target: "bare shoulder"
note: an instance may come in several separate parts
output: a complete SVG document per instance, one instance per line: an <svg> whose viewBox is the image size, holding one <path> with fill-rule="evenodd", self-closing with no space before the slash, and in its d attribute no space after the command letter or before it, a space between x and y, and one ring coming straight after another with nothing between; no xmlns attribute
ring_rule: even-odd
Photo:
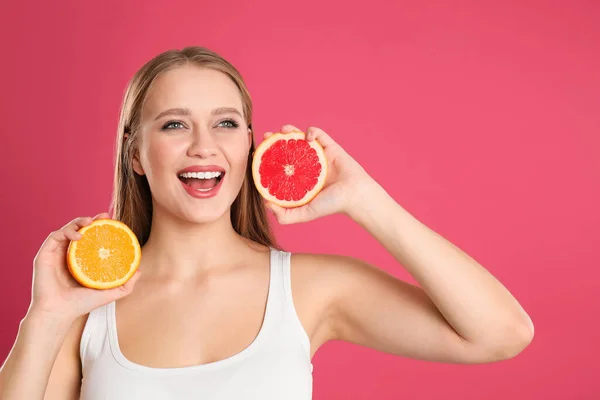
<svg viewBox="0 0 600 400"><path fill-rule="evenodd" d="M63 399L79 399L82 378L80 354L80 344L83 331L89 314L85 314L74 321L65 339L57 356L50 375L44 399L46 400Z"/></svg>
<svg viewBox="0 0 600 400"><path fill-rule="evenodd" d="M386 272L359 259L336 255L312 255L298 254L293 257L292 270L292 288L299 291L298 298L301 305L299 313L313 331L313 350L329 340L340 340L360 345L393 355L424 360L455 363L479 363L502 359L511 356L512 352L507 356L505 350L499 351L471 343L462 338L444 317L432 300L422 288L401 280Z"/></svg>
<svg viewBox="0 0 600 400"><path fill-rule="evenodd" d="M313 294L326 299L331 302L348 292L351 293L355 284L364 283L364 279L372 279L395 280L391 275L379 269L360 259L348 256L333 254L324 254L296 253L292 255L292 279L299 285L309 285Z"/></svg>
<svg viewBox="0 0 600 400"><path fill-rule="evenodd" d="M336 331L336 321L340 316L340 308L344 303L344 299L358 289L360 284L373 279L381 280L394 279L388 275L359 259L348 256L329 254L293 253L291 257L291 277L293 297L297 313L310 339L313 354L327 341L340 338Z"/></svg>
<svg viewBox="0 0 600 400"><path fill-rule="evenodd" d="M372 270L378 270L366 262L358 258L343 255L335 254L296 253L292 253L292 257L296 266L305 270L312 270L312 272L319 272L325 276L332 274L341 274L345 276L350 276L355 273L368 273Z"/></svg>

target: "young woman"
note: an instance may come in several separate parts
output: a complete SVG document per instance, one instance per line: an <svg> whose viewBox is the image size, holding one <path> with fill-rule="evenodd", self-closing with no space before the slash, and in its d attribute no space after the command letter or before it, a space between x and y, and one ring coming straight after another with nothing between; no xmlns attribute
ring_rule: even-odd
<svg viewBox="0 0 600 400"><path fill-rule="evenodd" d="M340 212L370 232L420 284L417 288L357 259L339 255L291 254L278 248L271 237L264 202L253 185L250 168L253 152L252 105L247 88L237 70L219 55L198 46L162 53L140 68L130 83L124 99L119 126L112 217L130 225L144 248L139 272L124 286L109 290L84 289L71 278L64 261L68 241L80 239L77 229L91 223L92 218L77 218L47 237L35 259L31 306L20 324L17 339L0 373L0 399L262 399L310 399L312 391L312 356L329 340L343 340L400 356L450 363L487 363L514 357L528 345L534 334L531 320L508 290L468 255L418 221L390 197L328 134L315 127L307 128L308 140L316 140L323 146L330 165L327 186L308 205L292 210L267 204L281 224L297 223ZM215 196L205 197L183 187L189 183L181 174L191 168L221 173L201 185L220 185ZM288 125L282 128L284 134L298 128Z"/></svg>

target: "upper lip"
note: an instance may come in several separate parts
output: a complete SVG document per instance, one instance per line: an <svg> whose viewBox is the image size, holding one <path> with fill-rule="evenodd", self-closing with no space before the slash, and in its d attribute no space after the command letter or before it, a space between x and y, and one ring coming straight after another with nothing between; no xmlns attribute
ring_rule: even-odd
<svg viewBox="0 0 600 400"><path fill-rule="evenodd" d="M178 175L189 172L220 172L224 173L226 171L222 167L215 165L201 166L203 165L193 165L179 171L178 170Z"/></svg>

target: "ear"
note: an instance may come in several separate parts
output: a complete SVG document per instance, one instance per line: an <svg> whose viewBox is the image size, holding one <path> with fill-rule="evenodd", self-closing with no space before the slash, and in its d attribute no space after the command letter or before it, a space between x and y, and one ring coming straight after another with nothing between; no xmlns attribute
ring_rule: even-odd
<svg viewBox="0 0 600 400"><path fill-rule="evenodd" d="M132 165L133 169L137 174L142 176L146 174L145 173L142 166L140 161L139 160L139 154L137 150L137 148L134 152L132 161Z"/></svg>
<svg viewBox="0 0 600 400"><path fill-rule="evenodd" d="M248 129L248 147L250 148L252 144L253 140L253 134L252 129L250 126Z"/></svg>
<svg viewBox="0 0 600 400"><path fill-rule="evenodd" d="M132 162L132 167L135 172L139 175L145 175L145 173L142 167L141 163L139 159L139 153L137 149L135 149L134 152ZM127 141L129 137L129 133L125 133L123 139L125 143Z"/></svg>

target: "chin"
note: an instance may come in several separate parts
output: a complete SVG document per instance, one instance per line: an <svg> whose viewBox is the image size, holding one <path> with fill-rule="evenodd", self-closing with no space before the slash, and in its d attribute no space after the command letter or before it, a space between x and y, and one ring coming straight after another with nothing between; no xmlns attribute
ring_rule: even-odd
<svg viewBox="0 0 600 400"><path fill-rule="evenodd" d="M179 218L180 218L187 222L197 224L207 224L216 222L228 216L229 210L224 204L205 204L184 210L180 210L178 214Z"/></svg>
<svg viewBox="0 0 600 400"><path fill-rule="evenodd" d="M204 213L205 214L195 213L195 215L189 216L186 220L191 223L198 224L207 224L214 223L220 220L224 217L224 214Z"/></svg>

